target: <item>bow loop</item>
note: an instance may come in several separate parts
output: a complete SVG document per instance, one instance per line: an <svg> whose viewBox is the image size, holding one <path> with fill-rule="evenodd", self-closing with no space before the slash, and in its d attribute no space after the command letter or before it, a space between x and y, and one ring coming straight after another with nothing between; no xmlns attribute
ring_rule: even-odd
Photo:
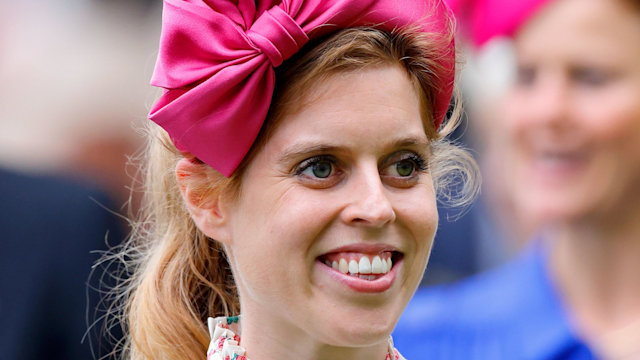
<svg viewBox="0 0 640 360"><path fill-rule="evenodd" d="M295 21L279 5L274 7L262 13L247 32L247 36L253 43L257 47L265 54L274 67L281 65L283 61L294 55L309 39L307 35Z"/></svg>
<svg viewBox="0 0 640 360"><path fill-rule="evenodd" d="M374 26L390 31L399 27L418 25L424 31L437 36L450 32L449 11L442 0L169 0L164 0L163 23L158 59L151 84L166 89L151 110L149 118L164 128L181 151L188 152L227 176L232 174L250 149L258 135L269 110L276 82L275 68L294 55L308 42L340 29L361 26ZM435 128L439 126L447 110L451 96L455 67L454 43L450 41L437 49L439 57L435 60L447 71L442 71L434 87L437 92L433 106Z"/></svg>

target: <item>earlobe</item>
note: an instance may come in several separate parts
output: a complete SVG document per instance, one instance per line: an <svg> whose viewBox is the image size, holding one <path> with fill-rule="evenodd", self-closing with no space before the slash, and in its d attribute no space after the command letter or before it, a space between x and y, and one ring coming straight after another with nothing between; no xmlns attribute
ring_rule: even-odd
<svg viewBox="0 0 640 360"><path fill-rule="evenodd" d="M206 235L224 244L229 243L231 239L229 228L228 215L223 194L219 192L213 192L210 185L212 181L210 171L206 165L195 162L187 158L183 158L177 162L175 171L177 183L183 199L192 219L198 228Z"/></svg>

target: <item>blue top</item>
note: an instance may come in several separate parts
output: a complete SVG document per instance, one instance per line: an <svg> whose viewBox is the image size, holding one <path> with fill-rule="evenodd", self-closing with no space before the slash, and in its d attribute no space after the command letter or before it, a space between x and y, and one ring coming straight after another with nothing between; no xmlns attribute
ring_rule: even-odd
<svg viewBox="0 0 640 360"><path fill-rule="evenodd" d="M567 316L552 282L547 273L547 257L542 243L530 247L516 259L497 269L475 276L455 285L419 289L401 318L393 335L397 349L409 360L429 359L464 360L524 359L537 360L564 359L579 360L596 358L583 341L578 338L571 328Z"/></svg>

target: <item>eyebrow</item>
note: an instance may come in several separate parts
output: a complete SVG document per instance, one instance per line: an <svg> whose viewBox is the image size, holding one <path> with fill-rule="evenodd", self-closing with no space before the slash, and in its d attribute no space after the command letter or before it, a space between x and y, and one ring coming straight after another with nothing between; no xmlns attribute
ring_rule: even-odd
<svg viewBox="0 0 640 360"><path fill-rule="evenodd" d="M293 160L312 154L332 152L340 151L341 147L336 145L313 143L306 143L302 142L304 143L299 143L285 149L283 153L279 158L278 162L283 163L287 163Z"/></svg>
<svg viewBox="0 0 640 360"><path fill-rule="evenodd" d="M387 148L393 148L414 147L420 147L429 148L430 142L426 137L418 137L410 136L408 137L403 137L391 142Z"/></svg>
<svg viewBox="0 0 640 360"><path fill-rule="evenodd" d="M334 152L344 152L345 147L335 144L311 141L312 142L303 142L295 144L285 149L278 162L285 163L296 159L314 154ZM387 151L391 151L392 149L418 147L428 149L429 145L429 140L425 137L407 136L409 137L402 137L391 141L382 147Z"/></svg>

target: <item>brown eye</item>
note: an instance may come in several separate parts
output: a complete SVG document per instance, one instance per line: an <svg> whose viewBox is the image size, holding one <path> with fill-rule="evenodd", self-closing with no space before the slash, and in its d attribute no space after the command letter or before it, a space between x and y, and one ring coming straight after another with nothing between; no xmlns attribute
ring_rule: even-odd
<svg viewBox="0 0 640 360"><path fill-rule="evenodd" d="M533 66L523 65L519 65L516 71L516 84L524 87L531 86L534 84L536 77L536 70Z"/></svg>

